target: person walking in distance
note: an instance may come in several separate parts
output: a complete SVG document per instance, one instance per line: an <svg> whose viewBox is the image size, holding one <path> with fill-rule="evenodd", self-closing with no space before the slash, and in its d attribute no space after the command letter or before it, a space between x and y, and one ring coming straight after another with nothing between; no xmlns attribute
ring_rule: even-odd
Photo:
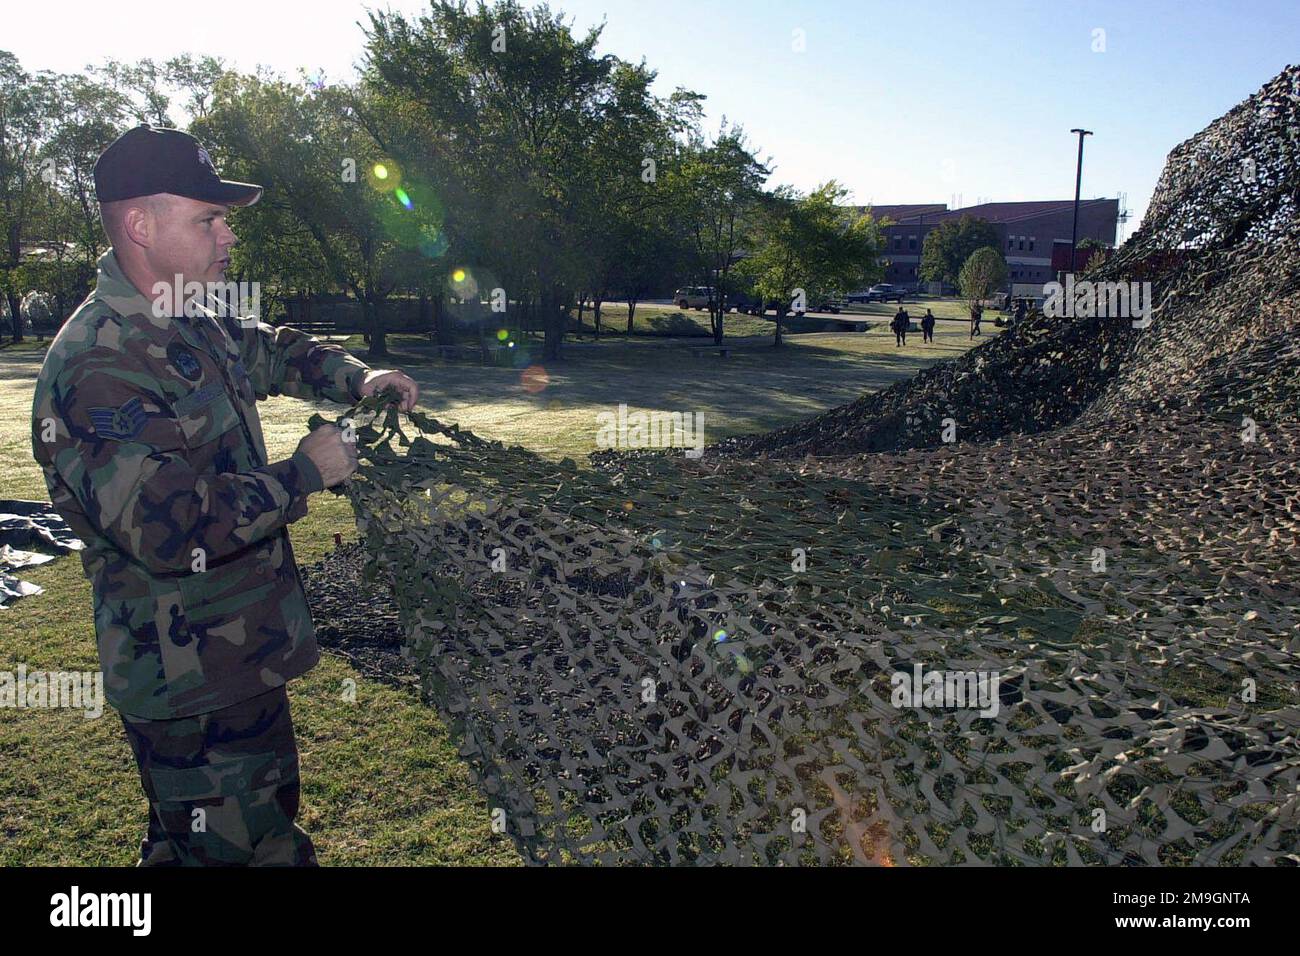
<svg viewBox="0 0 1300 956"><path fill-rule="evenodd" d="M891 323L891 327L895 334L897 347L906 345L906 335L910 320L907 313L900 304L899 309L895 315Z"/></svg>

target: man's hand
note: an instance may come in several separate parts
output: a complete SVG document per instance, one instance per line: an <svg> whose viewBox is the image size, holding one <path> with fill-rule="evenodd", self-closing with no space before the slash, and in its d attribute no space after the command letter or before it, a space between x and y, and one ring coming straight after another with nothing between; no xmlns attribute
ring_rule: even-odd
<svg viewBox="0 0 1300 956"><path fill-rule="evenodd" d="M298 450L309 457L320 473L326 488L339 484L357 470L358 460L356 441L344 441L344 431L336 425L327 424L314 429L299 442Z"/></svg>
<svg viewBox="0 0 1300 956"><path fill-rule="evenodd" d="M369 397L388 387L396 388L402 396L399 406L402 411L410 412L418 401L419 389L417 383L401 371L391 370L368 370L357 389L361 398Z"/></svg>

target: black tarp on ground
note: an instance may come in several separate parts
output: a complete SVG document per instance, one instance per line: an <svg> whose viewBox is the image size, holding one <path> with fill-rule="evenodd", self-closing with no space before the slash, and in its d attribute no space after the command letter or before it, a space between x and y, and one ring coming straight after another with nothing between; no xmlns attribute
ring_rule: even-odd
<svg viewBox="0 0 1300 956"><path fill-rule="evenodd" d="M56 556L81 549L83 545L63 519L54 511L48 502L17 500L0 500L0 608L21 597L39 594L44 590L7 572L52 561Z"/></svg>

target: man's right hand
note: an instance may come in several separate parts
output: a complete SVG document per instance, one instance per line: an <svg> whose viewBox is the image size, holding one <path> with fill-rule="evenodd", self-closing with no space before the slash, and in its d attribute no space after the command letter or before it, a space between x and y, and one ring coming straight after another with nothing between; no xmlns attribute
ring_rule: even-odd
<svg viewBox="0 0 1300 956"><path fill-rule="evenodd" d="M327 424L314 429L299 442L298 450L309 457L320 473L326 489L338 484L357 471L358 463L356 441L344 441L344 431L336 425Z"/></svg>

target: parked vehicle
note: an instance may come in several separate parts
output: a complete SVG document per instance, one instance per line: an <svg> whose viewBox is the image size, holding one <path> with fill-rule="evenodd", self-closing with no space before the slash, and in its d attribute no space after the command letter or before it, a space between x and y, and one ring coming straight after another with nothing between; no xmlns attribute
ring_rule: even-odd
<svg viewBox="0 0 1300 956"><path fill-rule="evenodd" d="M901 304L907 294L906 290L887 283L873 285L867 292L867 302L882 302L895 301Z"/></svg>
<svg viewBox="0 0 1300 956"><path fill-rule="evenodd" d="M674 294L674 302L683 310L689 308L700 310L709 309L714 301L714 288L705 286L694 286L678 289Z"/></svg>
<svg viewBox="0 0 1300 956"><path fill-rule="evenodd" d="M728 309L741 314L762 315L764 310L763 305L759 299L746 293L741 292L731 295L727 302Z"/></svg>
<svg viewBox="0 0 1300 956"><path fill-rule="evenodd" d="M797 315L803 315L809 313L822 313L839 314L844 301L838 298L824 297L813 301L807 309L802 311L798 310L790 309L788 314Z"/></svg>
<svg viewBox="0 0 1300 956"><path fill-rule="evenodd" d="M729 308L734 308L735 312L761 316L767 312L778 313L784 309L786 315L803 314L794 312L790 307L791 302L768 298L762 302L756 297L741 293L731 297L728 303ZM812 311L820 311L819 308Z"/></svg>
<svg viewBox="0 0 1300 956"><path fill-rule="evenodd" d="M862 303L895 301L901 304L906 296L910 294L906 289L885 283L875 285L867 290L861 290L850 293L845 297L845 301L852 303Z"/></svg>

